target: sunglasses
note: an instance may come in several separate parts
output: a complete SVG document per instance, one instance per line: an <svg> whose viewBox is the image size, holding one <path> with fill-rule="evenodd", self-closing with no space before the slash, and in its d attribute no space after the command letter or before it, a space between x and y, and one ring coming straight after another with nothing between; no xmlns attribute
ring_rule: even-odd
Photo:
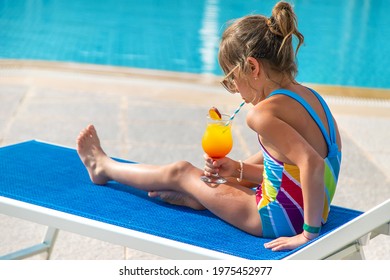
<svg viewBox="0 0 390 280"><path fill-rule="evenodd" d="M223 87L229 92L233 94L238 92L236 85L234 81L234 76L232 75L235 70L240 66L238 65L237 65L225 76L221 82L220 82Z"/></svg>

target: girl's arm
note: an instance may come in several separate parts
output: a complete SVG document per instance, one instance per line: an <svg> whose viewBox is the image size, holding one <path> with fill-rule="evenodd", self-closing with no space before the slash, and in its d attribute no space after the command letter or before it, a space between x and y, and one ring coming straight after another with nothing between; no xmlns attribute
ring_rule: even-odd
<svg viewBox="0 0 390 280"><path fill-rule="evenodd" d="M324 160L319 154L296 130L283 120L277 117L271 112L267 111L253 110L250 120L257 120L248 122L252 129L259 133L264 140L287 161L297 166L300 171L300 180L303 194L304 208L304 222L313 227L321 227L322 214L324 206L324 184L323 180L324 172ZM317 235L311 234L305 231L304 235L300 234L291 238L279 238L267 244L271 248L275 250L291 249L295 248L303 244Z"/></svg>

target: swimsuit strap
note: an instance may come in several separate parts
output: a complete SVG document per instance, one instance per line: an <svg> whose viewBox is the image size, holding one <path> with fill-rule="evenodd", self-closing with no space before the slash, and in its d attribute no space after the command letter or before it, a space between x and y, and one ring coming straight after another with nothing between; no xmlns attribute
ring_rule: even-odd
<svg viewBox="0 0 390 280"><path fill-rule="evenodd" d="M267 98L279 94L286 95L300 103L307 111L319 127L328 146L328 157L331 153L332 155L338 152L338 147L336 141L334 125L332 116L328 107L325 102L319 94L312 90L311 90L319 100L325 112L328 123L330 133L330 137L318 115L310 105L307 101L297 94L291 91L284 89L279 89L272 92Z"/></svg>
<svg viewBox="0 0 390 280"><path fill-rule="evenodd" d="M317 98L320 102L325 112L328 123L329 130L330 134L330 139L332 143L336 143L337 142L336 138L336 134L335 127L332 115L328 106L323 98L314 90L310 88L308 88Z"/></svg>

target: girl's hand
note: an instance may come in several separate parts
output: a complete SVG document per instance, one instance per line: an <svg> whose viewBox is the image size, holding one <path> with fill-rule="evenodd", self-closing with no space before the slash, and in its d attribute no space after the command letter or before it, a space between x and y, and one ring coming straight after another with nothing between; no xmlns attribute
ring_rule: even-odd
<svg viewBox="0 0 390 280"><path fill-rule="evenodd" d="M207 154L204 154L205 163L204 172L205 176L210 176L217 173L221 176L225 177L229 177L233 175L235 170L237 169L237 162L227 157L222 158L218 159L214 159L210 158Z"/></svg>
<svg viewBox="0 0 390 280"><path fill-rule="evenodd" d="M304 234L298 234L298 235L290 237L281 237L264 244L264 247L273 251L287 250L291 250L296 248L308 242L309 240L302 235Z"/></svg>

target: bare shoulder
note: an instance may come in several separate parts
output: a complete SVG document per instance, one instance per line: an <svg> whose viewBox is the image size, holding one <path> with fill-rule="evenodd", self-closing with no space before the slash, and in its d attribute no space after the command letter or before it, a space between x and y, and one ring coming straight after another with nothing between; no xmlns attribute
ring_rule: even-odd
<svg viewBox="0 0 390 280"><path fill-rule="evenodd" d="M267 125L275 118L277 118L278 111L278 107L275 103L274 101L268 100L264 100L258 104L253 107L248 113L246 119L246 121L249 127L253 130L259 134L267 129Z"/></svg>

